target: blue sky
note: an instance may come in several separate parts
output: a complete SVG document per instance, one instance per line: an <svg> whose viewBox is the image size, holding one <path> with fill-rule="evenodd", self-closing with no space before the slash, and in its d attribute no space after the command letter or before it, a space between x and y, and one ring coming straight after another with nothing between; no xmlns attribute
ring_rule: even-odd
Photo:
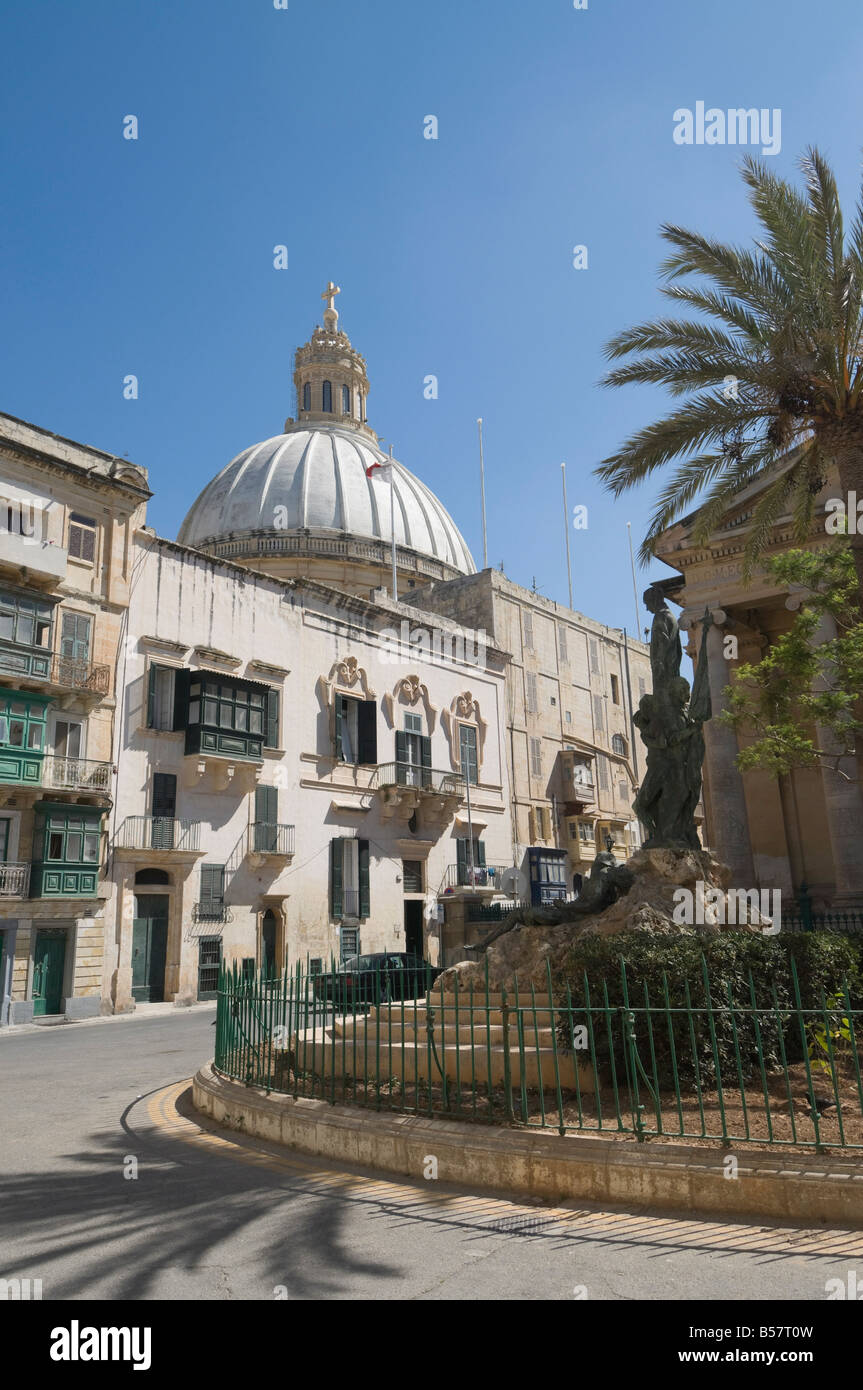
<svg viewBox="0 0 863 1390"><path fill-rule="evenodd" d="M149 521L171 537L200 489L242 448L278 432L293 409L292 353L321 318L321 289L331 276L340 284L342 325L366 357L371 381L369 421L444 501L482 562L476 416L484 416L490 564L560 602L568 595L559 463L567 461L569 503L589 506L589 529L571 533L575 606L605 622L635 627L625 522L640 540L656 487L614 501L591 475L598 461L664 405L661 393L646 389L601 391L602 344L617 330L658 311L659 223L675 221L732 240L746 240L754 230L737 171L742 148L675 145L672 112L683 106L782 108L782 150L770 163L787 175L804 146L817 142L834 162L847 204L856 196L862 129L859 72L863 11L856 0L728 0L721 6L593 0L580 12L567 0L363 0L291 0L285 12L268 0L41 0L3 13L0 154L4 192L0 409L146 465L154 492ZM423 119L431 113L440 121L438 141L423 139ZM140 118L139 140L121 138L126 114ZM140 378L139 400L123 400L125 374ZM589 269L572 269L575 244L588 246ZM289 246L289 269L272 268L277 243ZM427 374L440 378L436 402L422 396Z"/></svg>

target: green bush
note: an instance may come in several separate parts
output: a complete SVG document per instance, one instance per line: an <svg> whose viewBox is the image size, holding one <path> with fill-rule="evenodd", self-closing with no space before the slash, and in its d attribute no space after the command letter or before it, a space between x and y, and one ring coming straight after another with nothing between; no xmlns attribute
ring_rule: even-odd
<svg viewBox="0 0 863 1390"><path fill-rule="evenodd" d="M806 1025L812 1017L798 1012L791 962L795 961L801 1010L818 1009L847 983L853 1009L861 1007L860 945L843 936L822 933L765 935L734 930L708 935L660 936L649 931L629 932L610 937L586 936L575 940L552 974L554 998L561 1001L571 991L572 1011L558 1017L558 1035L561 1046L572 1049L572 1028L588 1022L584 1006L590 998L594 1054L603 1081L612 1078L612 1057L618 1080L625 1079L627 1062L625 1003L634 1011L638 1055L650 1078L664 1088L673 1085L675 1073L682 1083L716 1084L717 1058L723 1085L760 1078L759 1045L767 1075L787 1065L802 1060L807 1047ZM712 1006L713 1039L708 1005ZM706 964L709 992L703 975Z"/></svg>

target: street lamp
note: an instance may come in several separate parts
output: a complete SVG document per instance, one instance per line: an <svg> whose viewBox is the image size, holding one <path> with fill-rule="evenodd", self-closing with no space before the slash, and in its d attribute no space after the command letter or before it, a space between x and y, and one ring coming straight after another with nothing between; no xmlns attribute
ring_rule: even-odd
<svg viewBox="0 0 863 1390"><path fill-rule="evenodd" d="M609 853L613 851L615 842L613 837L608 830L605 834L605 842L606 848Z"/></svg>

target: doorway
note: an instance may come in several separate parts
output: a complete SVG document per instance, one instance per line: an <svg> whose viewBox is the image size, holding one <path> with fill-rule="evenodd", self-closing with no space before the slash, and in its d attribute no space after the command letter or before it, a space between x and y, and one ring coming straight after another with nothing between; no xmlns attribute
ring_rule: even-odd
<svg viewBox="0 0 863 1390"><path fill-rule="evenodd" d="M423 958L423 899L404 899L404 918L405 952L419 958Z"/></svg>
<svg viewBox="0 0 863 1390"><path fill-rule="evenodd" d="M67 934L63 929L43 929L37 931L35 940L32 994L34 1017L55 1015L62 1012L63 992Z"/></svg>
<svg viewBox="0 0 863 1390"><path fill-rule="evenodd" d="M277 923L275 913L269 908L263 915L261 930L261 965L264 975L268 978L274 977L276 973L277 943Z"/></svg>
<svg viewBox="0 0 863 1390"><path fill-rule="evenodd" d="M168 923L170 899L168 895L148 894L136 894L132 946L132 998L138 1002L163 1002L164 998Z"/></svg>

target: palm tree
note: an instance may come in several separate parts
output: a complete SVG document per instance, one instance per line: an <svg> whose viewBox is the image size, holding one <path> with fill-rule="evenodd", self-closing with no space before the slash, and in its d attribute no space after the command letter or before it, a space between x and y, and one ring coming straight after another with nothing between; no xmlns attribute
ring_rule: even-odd
<svg viewBox="0 0 863 1390"><path fill-rule="evenodd" d="M664 384L673 396L689 398L678 409L636 433L596 470L616 496L676 460L678 465L660 495L639 557L647 563L660 533L680 517L707 488L697 512L695 539L702 542L716 526L737 492L761 474L776 473L754 510L745 550L746 573L765 548L774 522L791 511L799 540L809 534L817 496L832 466L847 503L850 490L863 494L863 189L847 241L834 174L820 152L811 147L799 163L805 179L805 195L749 157L741 170L762 231L752 250L731 246L667 223L660 231L673 250L662 266L664 296L699 313L700 318L663 318L628 329L611 340L604 349L609 360L630 359L606 375L605 386L644 382ZM863 588L863 537L852 535L858 578Z"/></svg>

